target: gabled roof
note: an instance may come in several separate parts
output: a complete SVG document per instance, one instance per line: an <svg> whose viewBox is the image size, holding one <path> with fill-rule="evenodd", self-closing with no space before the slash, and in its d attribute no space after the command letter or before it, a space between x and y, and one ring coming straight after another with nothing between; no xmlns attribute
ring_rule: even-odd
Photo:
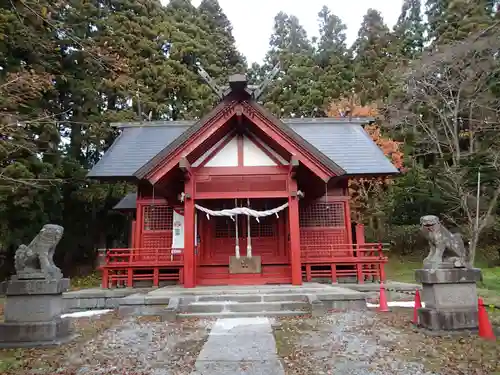
<svg viewBox="0 0 500 375"><path fill-rule="evenodd" d="M165 145L169 145L189 128L192 122L173 122L165 126L121 126L121 133L99 161L91 170L88 174L88 177L102 178L105 177L133 177L135 172L142 167L163 149Z"/></svg>
<svg viewBox="0 0 500 375"><path fill-rule="evenodd" d="M348 172L334 160L328 157L318 148L311 144L305 139L299 136L288 124L287 120L285 119L280 120L271 113L264 107L256 102L252 101L247 104L255 109L257 113L261 113L268 119L272 121L279 129L285 133L292 139L299 144L301 144L305 149L311 153L320 161L332 171L333 171L338 175L344 175Z"/></svg>
<svg viewBox="0 0 500 375"><path fill-rule="evenodd" d="M398 171L364 130L361 125L369 121L369 119L352 118L354 119L316 118L311 119L296 118L290 119L273 120L280 123L280 128L295 140L300 143L327 165L340 167L348 175L386 175L399 173ZM154 162L165 155L159 155L174 149L188 139L204 123L203 119L196 123L188 121L158 121L139 123L125 123L113 124L121 129L120 135L98 163L89 172L88 177L94 178L133 177L140 178Z"/></svg>
<svg viewBox="0 0 500 375"><path fill-rule="evenodd" d="M399 172L359 123L346 121L342 122L334 119L324 118L319 119L288 119L284 121L301 137L313 145L329 158L334 161L345 170L347 175L361 175L365 174L374 175L382 174L387 175L394 174Z"/></svg>
<svg viewBox="0 0 500 375"><path fill-rule="evenodd" d="M136 208L137 192L132 192L134 193L129 193L122 198L113 208L113 210L135 210Z"/></svg>

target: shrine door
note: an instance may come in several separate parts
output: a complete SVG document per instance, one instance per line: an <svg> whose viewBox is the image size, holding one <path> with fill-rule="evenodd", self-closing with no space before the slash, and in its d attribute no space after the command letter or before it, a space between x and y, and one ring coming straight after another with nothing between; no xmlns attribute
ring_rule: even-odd
<svg viewBox="0 0 500 375"><path fill-rule="evenodd" d="M278 214L260 218L258 222L254 217L249 217L245 215L238 215L234 221L231 217L221 216L212 216L208 219L205 215L199 213L200 232L200 263L207 265L229 265L229 256L234 256L236 243L238 242L241 256L247 256L247 244L251 244L253 256L261 256L262 264L280 264L288 263L286 220L287 209ZM261 211L279 206L282 202L277 204L272 201L252 201L250 208ZM235 203L231 205L225 204L223 208L233 208Z"/></svg>

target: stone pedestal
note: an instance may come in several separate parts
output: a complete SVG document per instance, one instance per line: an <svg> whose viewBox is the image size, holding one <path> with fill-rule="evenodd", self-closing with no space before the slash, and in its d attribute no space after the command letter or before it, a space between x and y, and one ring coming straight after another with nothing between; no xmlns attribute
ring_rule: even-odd
<svg viewBox="0 0 500 375"><path fill-rule="evenodd" d="M454 269L424 269L416 270L415 276L417 281L423 284L422 296L422 300L425 304L425 308L420 308L418 313L420 327L430 331L452 331L475 330L478 328L478 297L476 287L476 282L480 280L481 275L481 271L477 269L456 268Z"/></svg>
<svg viewBox="0 0 500 375"><path fill-rule="evenodd" d="M58 345L71 339L71 323L69 319L64 319L60 317L63 312L63 304L62 293L69 289L69 279L56 279L52 280L42 279L19 279L14 277L7 282L4 315L4 322L0 323L0 348L45 346L52 345Z"/></svg>

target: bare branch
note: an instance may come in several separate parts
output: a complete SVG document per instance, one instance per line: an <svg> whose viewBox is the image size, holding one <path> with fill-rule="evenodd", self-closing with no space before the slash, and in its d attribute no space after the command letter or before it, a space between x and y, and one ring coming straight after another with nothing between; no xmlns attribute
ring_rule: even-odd
<svg viewBox="0 0 500 375"><path fill-rule="evenodd" d="M424 148L423 153L430 153L438 156L440 172L436 180L451 209L444 215L456 223L464 223L459 217L465 218L465 225L471 236L472 248L476 245L480 233L489 225L498 205L500 194L500 103L498 93L498 76L500 72L498 57L500 50L500 31L498 27L491 27L456 44L440 46L400 72L400 86L395 89L396 94L389 105L388 113L391 124L412 130L419 140L419 146ZM487 171L488 177L483 183L480 212L476 212L476 183L473 176L477 174L477 168ZM475 224L476 215L480 216L480 225L476 229Z"/></svg>

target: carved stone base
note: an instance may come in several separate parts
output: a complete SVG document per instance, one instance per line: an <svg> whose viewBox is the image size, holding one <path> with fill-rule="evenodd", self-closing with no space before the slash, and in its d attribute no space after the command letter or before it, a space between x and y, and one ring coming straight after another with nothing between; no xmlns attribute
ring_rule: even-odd
<svg viewBox="0 0 500 375"><path fill-rule="evenodd" d="M73 338L72 333L71 319L64 319L58 318L54 320L46 322L33 322L29 323L21 322L10 322L0 323L0 348L38 347L41 346L53 346L62 344L69 341Z"/></svg>
<svg viewBox="0 0 500 375"><path fill-rule="evenodd" d="M478 323L478 308L477 304L478 298L476 286L476 282L480 279L481 271L477 269L455 268L457 269L426 269L416 270L416 280L422 283L422 300L425 304L425 308L419 309L418 314L421 327L430 331L449 331L472 330L477 329Z"/></svg>
<svg viewBox="0 0 500 375"><path fill-rule="evenodd" d="M5 322L0 324L0 347L33 347L51 345L57 345L71 339L71 320L60 318L64 308L62 293L69 288L69 279L49 280L36 279L28 280L14 278L7 282L4 315Z"/></svg>
<svg viewBox="0 0 500 375"><path fill-rule="evenodd" d="M256 274L261 273L261 256L253 256L252 258L248 258L245 256L241 256L239 259L231 255L229 265L229 274Z"/></svg>
<svg viewBox="0 0 500 375"><path fill-rule="evenodd" d="M463 310L441 311L428 308L421 308L418 312L419 321L421 326L431 331L450 331L473 330L477 329L478 325L478 311Z"/></svg>
<svg viewBox="0 0 500 375"><path fill-rule="evenodd" d="M38 279L19 279L13 276L6 284L6 296L34 295L59 294L68 291L70 284L70 280L66 278L49 280L45 279L42 280Z"/></svg>

